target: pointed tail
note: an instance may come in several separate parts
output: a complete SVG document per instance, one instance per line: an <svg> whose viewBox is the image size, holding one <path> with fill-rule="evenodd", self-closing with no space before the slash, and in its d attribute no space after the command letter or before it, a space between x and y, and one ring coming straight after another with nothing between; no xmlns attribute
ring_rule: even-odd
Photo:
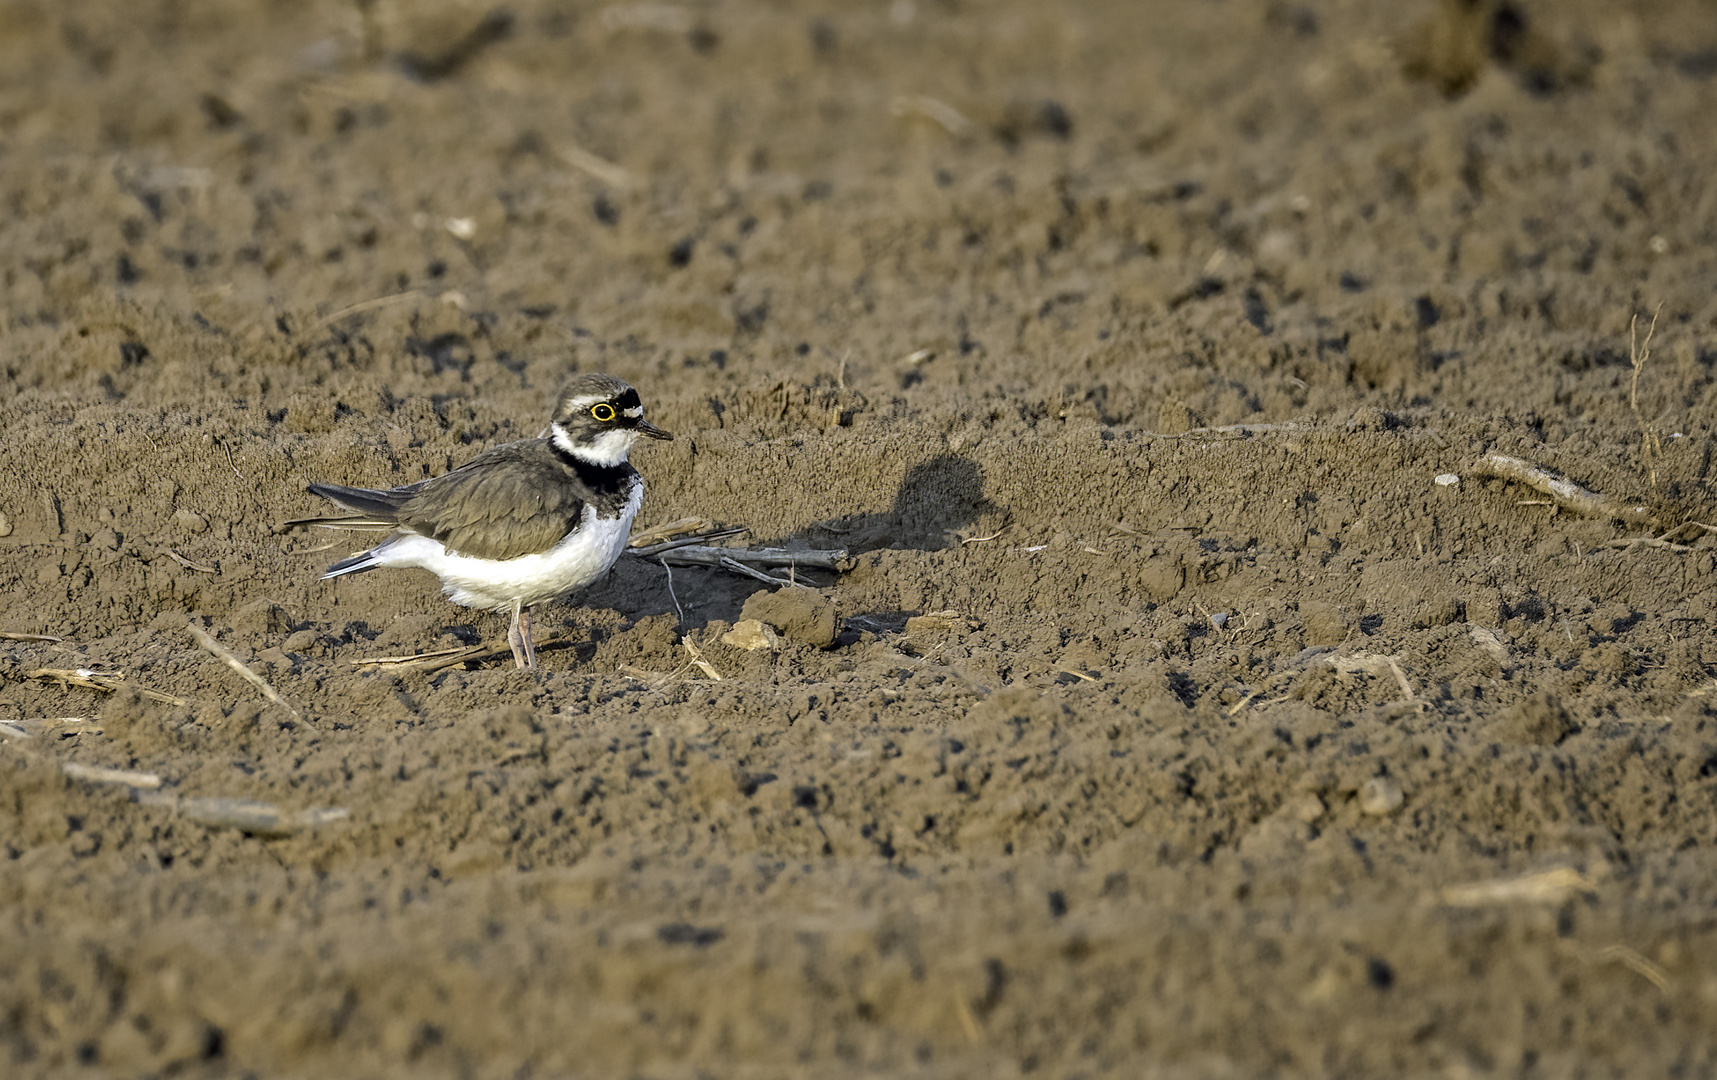
<svg viewBox="0 0 1717 1080"><path fill-rule="evenodd" d="M398 523L398 509L416 492L415 487L381 490L357 488L340 485L313 483L306 488L310 493L330 500L353 513L348 515L322 516L290 520L278 527L283 530L301 526L313 526L377 531L393 529Z"/></svg>
<svg viewBox="0 0 1717 1080"><path fill-rule="evenodd" d="M320 578L324 580L350 574L359 573L374 569L380 565L373 557L375 548L351 556L332 564Z"/></svg>

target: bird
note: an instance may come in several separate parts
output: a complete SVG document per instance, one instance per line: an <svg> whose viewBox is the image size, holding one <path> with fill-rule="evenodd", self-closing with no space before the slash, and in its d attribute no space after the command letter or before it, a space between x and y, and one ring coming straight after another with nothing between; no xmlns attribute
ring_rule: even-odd
<svg viewBox="0 0 1717 1080"><path fill-rule="evenodd" d="M307 492L334 502L349 514L298 519L283 524L389 532L379 544L330 565L322 580L384 568L424 568L438 575L444 595L462 606L511 614L508 639L517 668L537 667L529 608L582 589L607 573L623 550L644 494L643 480L627 458L638 436L670 441L674 436L646 421L639 393L624 380L605 374L582 374L560 393L549 425L538 438L494 446L449 473L387 490L311 482Z"/></svg>

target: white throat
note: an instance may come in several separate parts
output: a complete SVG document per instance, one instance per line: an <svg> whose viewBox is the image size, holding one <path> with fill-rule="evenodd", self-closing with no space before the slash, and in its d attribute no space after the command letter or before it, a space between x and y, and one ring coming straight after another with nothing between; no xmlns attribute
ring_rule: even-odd
<svg viewBox="0 0 1717 1080"><path fill-rule="evenodd" d="M627 429L606 430L587 443L576 443L562 425L555 423L551 425L553 443L562 451L586 463L601 466L614 466L627 461L629 451L637 436L635 431Z"/></svg>

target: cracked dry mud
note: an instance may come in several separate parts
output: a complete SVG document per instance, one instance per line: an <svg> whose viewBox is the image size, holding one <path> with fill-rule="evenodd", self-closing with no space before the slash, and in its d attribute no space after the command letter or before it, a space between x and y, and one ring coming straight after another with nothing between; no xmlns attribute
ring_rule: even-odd
<svg viewBox="0 0 1717 1080"><path fill-rule="evenodd" d="M0 898L0 1070L9 1076L1448 1076L1703 1075L1717 1068L1717 550L1711 452L1717 364L1716 31L1708 4L938 2L615 4L84 3L16 2L0 8L0 590ZM427 573L316 580L357 539L274 530L316 508L306 482L406 483L538 430L569 373L598 369L629 379L676 442L639 447L647 527L690 516L748 526L748 543L850 550L850 572L798 574L804 592L629 557L583 600L540 610L541 672L490 662L426 673L353 664L497 639L502 620L446 604ZM1630 509L1595 515L1484 464L1511 456ZM300 713L297 719L191 638L199 626ZM779 651L723 643L747 619L780 629ZM122 674L116 690L29 675L41 669Z"/></svg>

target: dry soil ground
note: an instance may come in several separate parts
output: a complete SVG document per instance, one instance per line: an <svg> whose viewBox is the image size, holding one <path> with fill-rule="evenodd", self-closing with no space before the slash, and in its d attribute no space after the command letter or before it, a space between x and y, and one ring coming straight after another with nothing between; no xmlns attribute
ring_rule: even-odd
<svg viewBox="0 0 1717 1080"><path fill-rule="evenodd" d="M1717 1067L1717 572L1711 426L1717 397L1717 11L1710 2L782 2L423 4L12 0L0 6L0 578L0 1070L11 1076L1437 1076L1710 1075ZM533 676L494 661L424 673L353 664L496 637L501 620L448 605L424 572L316 580L354 541L275 529L318 508L306 482L405 483L537 430L571 372L627 377L678 441L640 447L648 526L692 516L747 525L750 542L850 551L846 573L803 573L797 590L629 557L584 599L542 611L543 669ZM732 624L759 615L786 632L779 652L724 644ZM285 699L276 705L189 634L200 627ZM30 674L44 668L124 673L109 693ZM1528 467L1595 491L1539 490Z"/></svg>

